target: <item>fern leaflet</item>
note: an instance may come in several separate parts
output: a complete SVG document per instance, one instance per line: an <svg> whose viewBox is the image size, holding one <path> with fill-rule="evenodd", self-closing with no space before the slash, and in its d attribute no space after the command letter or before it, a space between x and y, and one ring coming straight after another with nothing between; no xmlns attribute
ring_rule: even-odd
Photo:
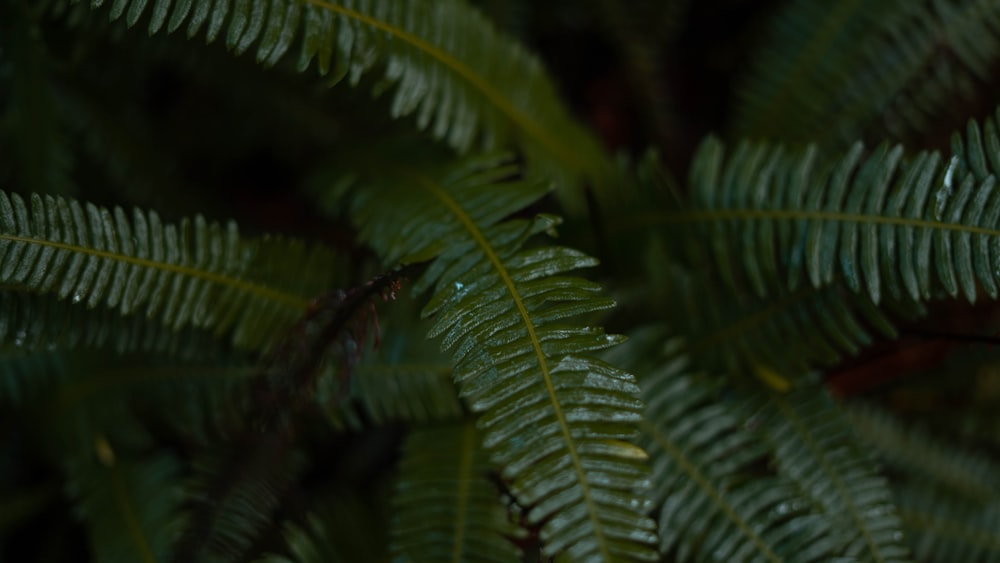
<svg viewBox="0 0 1000 563"><path fill-rule="evenodd" d="M580 208L583 200L577 188L583 178L605 186L610 166L594 138L574 121L565 109L540 63L515 42L502 35L477 11L460 0L408 0L400 2L383 2L372 0L273 0L226 2L195 0L150 3L143 0L122 0L111 5L110 18L122 18L132 27L149 11L148 32L174 31L186 23L189 38L204 30L208 43L223 38L228 48L239 54L256 47L256 60L268 65L277 64L300 37L299 71L304 71L315 58L320 73L335 83L346 77L356 86L364 75L384 68L379 90L395 83L391 112L394 117L415 116L417 125L465 154L474 148L492 149L516 142L540 172L555 179L568 203Z"/></svg>
<svg viewBox="0 0 1000 563"><path fill-rule="evenodd" d="M805 389L788 396L770 395L765 405L749 423L761 433L774 449L780 471L801 486L821 508L834 525L837 535L842 537L846 548L840 555L881 562L902 561L908 559L908 551L903 542L902 528L887 482L875 474L862 453L854 444L848 422L827 397L814 389Z"/></svg>
<svg viewBox="0 0 1000 563"><path fill-rule="evenodd" d="M853 1L818 4L807 0L789 3L777 19L769 45L762 49L742 91L742 101L737 108L737 135L770 138L794 143L813 142L836 148L868 134L906 140L927 129L943 117L959 117L953 109L964 107L960 101L991 81L993 68L1000 56L1000 10L990 0L963 0L955 2L910 2L893 0L876 3Z"/></svg>
<svg viewBox="0 0 1000 563"><path fill-rule="evenodd" d="M660 511L661 552L680 561L697 561L708 557L733 561L827 561L838 547L826 522L818 515L811 513L810 504L794 483L780 476L755 473L755 465L769 453L764 444L742 428L738 408L719 399L718 387L706 378L688 372L686 359L675 354L679 343L670 342L665 362L646 373L641 380L643 396L647 403L647 420L643 424L644 439L651 456L654 469L654 499Z"/></svg>
<svg viewBox="0 0 1000 563"><path fill-rule="evenodd" d="M854 291L866 291L873 302L879 303L885 291L895 302L928 300L939 288L954 297L960 293L974 302L980 285L991 298L998 296L997 273L1000 269L1000 231L995 227L1000 213L1000 192L992 175L978 181L973 174L963 174L957 155L944 164L938 153L920 153L905 161L901 147L881 146L865 159L860 143L832 162L822 162L814 148L799 152L765 144L741 143L724 164L722 144L711 138L702 145L692 171L693 200L691 209L665 213L658 218L666 224L702 225L723 278L733 287L741 287L743 278L763 297L778 287L797 288L804 276L817 288L839 279Z"/></svg>
<svg viewBox="0 0 1000 563"><path fill-rule="evenodd" d="M0 283L19 289L56 296L72 303L118 310L122 315L139 314L177 330L190 326L230 337L236 348L257 349L270 344L307 309L308 298L330 287L335 263L331 256L317 247L309 249L300 243L266 237L259 240L241 240L234 222L222 227L199 216L176 225L162 223L156 212L134 211L131 221L119 207L111 210L66 199L33 195L30 208L19 195L0 192Z"/></svg>
<svg viewBox="0 0 1000 563"><path fill-rule="evenodd" d="M902 520L914 541L914 550L918 559L924 561L995 561L1000 559L1000 538L995 531L1000 528L1000 503L996 500L986 505L949 494L923 481L897 483L894 489Z"/></svg>
<svg viewBox="0 0 1000 563"><path fill-rule="evenodd" d="M584 355L588 351L606 348L621 340L595 328L561 324L570 317L608 309L613 302L598 295L599 285L560 274L595 263L575 250L551 246L525 247L530 235L553 228L554 218L501 220L539 198L545 192L537 182L511 180L519 171L503 155L470 159L444 174L442 179L412 170L357 191L354 216L362 218L362 234L388 261L423 259L436 256L415 289L436 288L423 314L436 319L429 335L441 338L443 348L451 353L460 393L479 418L484 444L519 502L529 507L528 524L540 525L546 555L563 553L575 560L620 557L651 557L648 545L655 537L637 492L646 478L645 453L631 442L642 413L633 376ZM392 206L382 205L383 197L395 202Z"/></svg>
<svg viewBox="0 0 1000 563"><path fill-rule="evenodd" d="M853 296L841 283L821 288L805 287L792 291L780 289L772 297L760 298L750 292L735 291L707 275L693 275L678 280L672 299L677 300L674 317L688 339L685 343L686 353L701 366L712 372L723 372L735 375L763 368L787 375L805 373L811 368L831 365L845 356L857 354L873 342L873 333L889 337L897 335L894 326L866 296Z"/></svg>
<svg viewBox="0 0 1000 563"><path fill-rule="evenodd" d="M870 405L854 404L847 409L847 416L862 440L875 450L876 457L887 465L920 478L967 500L977 502L1000 502L1000 466L985 456L975 454L949 444L918 428L906 426L888 412Z"/></svg>
<svg viewBox="0 0 1000 563"><path fill-rule="evenodd" d="M182 500L179 465L175 459L167 454L148 460L117 459L115 452L103 437L97 436L95 444L100 463L87 459L67 463L67 469L71 478L69 494L77 501L77 514L86 518L96 561L134 561L149 563L168 560L186 517L181 505Z"/></svg>
<svg viewBox="0 0 1000 563"><path fill-rule="evenodd" d="M393 551L404 559L414 561L513 561L520 557L519 551L506 537L515 538L523 534L510 520L499 499L498 491L488 479L490 469L486 453L481 450L479 438L472 422L415 430L407 440L393 502L396 516L393 522Z"/></svg>
<svg viewBox="0 0 1000 563"><path fill-rule="evenodd" d="M412 334L425 334L428 327L405 321L409 318L401 314L397 306L386 312L391 316L381 319L382 343L364 355L359 365L354 369L348 394L345 400L341 382L333 376L319 378L318 397L334 427L361 428L366 422L379 425L395 420L419 422L461 419L465 411L451 377L451 364L437 349L426 346L422 339L413 338ZM416 314L412 307L406 307L402 312Z"/></svg>

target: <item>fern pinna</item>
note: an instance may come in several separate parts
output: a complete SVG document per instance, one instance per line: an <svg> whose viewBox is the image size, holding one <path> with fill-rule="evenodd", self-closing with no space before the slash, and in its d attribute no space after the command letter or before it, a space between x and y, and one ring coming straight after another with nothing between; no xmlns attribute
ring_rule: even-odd
<svg viewBox="0 0 1000 563"><path fill-rule="evenodd" d="M352 204L355 216L362 217L361 234L382 254L405 263L415 257L437 256L414 289L433 288L433 296L422 314L436 320L428 335L442 339L442 348L451 354L460 394L479 418L484 444L518 501L532 507L526 514L528 524L542 525L541 536L549 555L564 550L580 558L645 557L653 553L642 545L651 542L651 521L642 513L645 502L636 487L645 477L644 452L632 443L641 409L634 377L584 354L607 347L620 340L596 328L565 324L568 318L609 308L614 303L600 296L598 284L560 274L596 264L591 258L569 248L526 245L534 234L552 230L558 222L551 216L501 221L543 195L545 189L537 181L513 179L518 170L506 155L474 159L436 175L405 167L381 189L359 190ZM408 209L424 209L421 215L409 214ZM399 205L384 206L386 198Z"/></svg>
<svg viewBox="0 0 1000 563"><path fill-rule="evenodd" d="M998 561L997 437L1000 238L1000 136L994 111L1000 7L982 0L712 2L537 2L472 0L0 0L0 560L103 561Z"/></svg>
<svg viewBox="0 0 1000 563"><path fill-rule="evenodd" d="M390 112L393 117L415 115L417 126L463 153L475 147L491 149L515 138L537 167L566 187L562 195L578 209L581 198L570 188L584 179L606 183L608 163L590 134L570 119L537 61L520 46L495 31L492 25L462 1L430 2L422 0L390 3L366 0L342 2L287 0L219 2L192 0L173 3L136 0L112 2L108 15L112 20L124 19L129 28L143 21L149 33L184 31L190 37L204 33L206 42L223 41L236 55L253 49L257 61L269 66L284 61L295 43L300 45L295 64L300 72L314 65L328 85L345 79L356 86L367 73L381 70L385 82L395 84ZM91 6L100 8L104 1L93 1Z"/></svg>
<svg viewBox="0 0 1000 563"><path fill-rule="evenodd" d="M180 225L163 224L156 213L135 212L131 220L120 207L112 211L64 199L32 195L30 208L20 196L0 193L0 221L2 225L3 283L13 290L21 288L42 295L50 295L92 308L99 306L118 310L122 316L137 313L177 330L190 326L229 338L235 347L252 349L266 344L303 313L310 297L330 285L332 260L319 249L307 249L298 243L267 240L241 242L234 222L224 229L218 224L208 224L203 217L182 221Z"/></svg>
<svg viewBox="0 0 1000 563"><path fill-rule="evenodd" d="M693 200L691 208L663 215L662 222L706 225L710 243L725 280L737 286L732 264L742 263L741 274L760 296L775 287L797 288L805 279L817 288L841 280L854 291L864 290L876 304L886 290L892 300L929 300L938 290L974 301L980 288L993 299L997 294L997 256L995 223L1000 215L1000 203L977 125L971 123L968 149L958 137L955 150L947 161L938 153L918 153L905 160L903 147L882 146L863 159L864 148L859 143L835 160L818 163L815 148L787 153L782 147L763 144L741 144L723 164L723 145L711 139L703 144L692 173ZM995 143L996 135L990 119L988 139Z"/></svg>

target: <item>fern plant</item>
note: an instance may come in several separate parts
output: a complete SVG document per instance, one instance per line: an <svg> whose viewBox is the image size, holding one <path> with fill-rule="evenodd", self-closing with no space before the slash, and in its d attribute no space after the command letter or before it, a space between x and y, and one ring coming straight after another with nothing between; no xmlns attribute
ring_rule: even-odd
<svg viewBox="0 0 1000 563"><path fill-rule="evenodd" d="M388 0L0 0L0 559L71 561L1000 561L998 289L1000 285L1000 134L992 78L1000 60L1000 10L988 2L780 2L765 11L719 0L706 11L688 4L526 3ZM561 56L584 38L584 57Z"/></svg>

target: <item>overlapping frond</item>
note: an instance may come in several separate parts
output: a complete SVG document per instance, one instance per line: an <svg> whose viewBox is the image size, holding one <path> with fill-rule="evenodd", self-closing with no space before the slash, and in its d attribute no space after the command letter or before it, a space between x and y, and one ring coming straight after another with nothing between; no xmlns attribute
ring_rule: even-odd
<svg viewBox="0 0 1000 563"><path fill-rule="evenodd" d="M434 258L416 289L434 287L434 294L423 313L436 321L430 332L451 355L460 393L478 417L484 444L520 504L528 506L527 522L540 526L546 555L563 554L574 560L653 556L647 545L655 539L639 491L646 480L645 453L632 443L642 410L633 376L587 356L587 352L606 348L621 340L596 328L572 323L570 318L607 309L613 303L599 294L600 286L564 273L595 264L594 260L569 248L526 245L532 235L552 228L557 222L550 216L502 221L545 193L537 182L516 179L520 171L504 156L489 156L464 161L438 178L415 170L400 170L381 190L373 183L358 192L354 205L363 235L388 261Z"/></svg>
<svg viewBox="0 0 1000 563"><path fill-rule="evenodd" d="M647 404L647 419L643 424L643 435L653 463L654 500L659 508L661 551L679 561L698 561L708 559L732 561L826 561L839 550L828 523L821 515L814 514L808 497L792 482L763 468L761 463L769 454L767 446L743 428L738 406L722 398L718 382L689 371L686 360L671 350L663 364L642 376L643 397ZM678 343L667 344L676 348Z"/></svg>
<svg viewBox="0 0 1000 563"><path fill-rule="evenodd" d="M902 527L887 480L876 474L869 459L859 447L845 416L829 398L814 389L807 389L787 395L770 394L762 408L749 422L771 445L775 453L779 471L797 483L820 509L825 519L832 523L838 540L846 546L839 555L881 562L908 560L909 552L903 541Z"/></svg>
<svg viewBox="0 0 1000 563"><path fill-rule="evenodd" d="M413 431L406 441L393 498L394 516L392 523L392 551L404 561L493 561L500 563L519 559L520 551L510 540L524 534L512 522L500 500L499 493L491 480L488 456L481 447L480 439L472 421L444 426L431 426Z"/></svg>
<svg viewBox="0 0 1000 563"><path fill-rule="evenodd" d="M352 369L346 386L349 391L343 392L344 382L332 374L319 380L318 397L334 427L360 429L366 422L380 425L390 421L408 421L422 423L445 420L457 420L463 416L464 410L451 376L452 370L450 362L435 347L428 347L422 337L416 339L415 334L422 334L420 324L405 321L401 326L394 326L390 321L400 319L399 315L379 322L384 328L381 337L381 344L363 356L361 363Z"/></svg>
<svg viewBox="0 0 1000 563"><path fill-rule="evenodd" d="M866 296L855 296L839 284L819 288L801 287L794 291L778 289L769 298L761 298L749 292L735 290L706 275L694 275L675 285L673 298L684 303L674 308L676 323L686 336L685 351L698 366L710 371L734 374L772 372L788 378L815 368L828 366L847 356L856 354L871 344L876 335L892 338L897 334L892 323Z"/></svg>
<svg viewBox="0 0 1000 563"><path fill-rule="evenodd" d="M516 143L540 172L557 180L568 203L581 206L580 180L586 179L604 184L607 162L594 138L571 118L538 60L499 32L477 11L461 0L408 0L394 3L371 0L272 0L225 2L190 0L179 2L125 0L112 3L109 16L133 26L148 16L148 32L185 30L190 37L205 31L206 41L223 40L234 53L254 52L258 61L271 66L281 60L297 41L301 43L298 66L304 71L314 59L320 73L334 83L346 78L355 86L364 75L380 73L378 90L394 85L391 110L394 117L413 116L418 126L462 152L483 148L490 149ZM93 0L94 7L106 3L102 0Z"/></svg>
<svg viewBox="0 0 1000 563"><path fill-rule="evenodd" d="M246 559L248 550L271 523L281 499L303 465L300 453L291 448L287 438L273 434L255 432L243 436L243 440L229 446L226 450L205 452L195 460L196 474L187 491L190 495L187 501L193 504L188 524L177 545L173 561L205 561L232 562Z"/></svg>
<svg viewBox="0 0 1000 563"><path fill-rule="evenodd" d="M818 3L807 0L798 0L785 3L774 15L763 43L751 57L741 84L734 113L735 135L754 136L795 141L800 134L794 126L813 127L805 118L815 110L809 105L814 99L825 100L828 95L829 81L843 78L842 73L853 69L862 57L858 37L870 37L878 28L881 17L900 2L880 2L876 4L854 1Z"/></svg>
<svg viewBox="0 0 1000 563"><path fill-rule="evenodd" d="M77 514L86 521L92 558L98 561L133 561L147 563L168 561L186 518L182 505L183 498L179 463L169 453L145 460L129 459L118 459L110 444L103 437L93 437L93 454L98 460L86 459L66 464L69 481L67 493L75 501Z"/></svg>
<svg viewBox="0 0 1000 563"><path fill-rule="evenodd" d="M155 212L134 211L130 219L120 208L110 210L62 198L32 196L29 205L18 195L0 194L0 283L15 289L56 296L71 303L116 310L123 315L133 313L156 319L175 330L192 327L230 338L237 348L256 349L267 346L306 310L309 298L330 287L335 266L332 256L318 247L308 248L299 242L268 238L249 240L240 237L234 223L223 226L198 217L175 224L163 224Z"/></svg>
<svg viewBox="0 0 1000 563"><path fill-rule="evenodd" d="M1000 535L996 534L1000 526L1000 502L995 499L990 503L985 504L949 494L925 482L916 481L895 484L894 491L903 523L913 544L914 555L921 561L1000 561Z"/></svg>
<svg viewBox="0 0 1000 563"><path fill-rule="evenodd" d="M736 109L736 135L793 142L813 142L828 146L841 146L873 132L883 139L887 133L899 141L927 129L929 124L951 112L958 99L973 97L975 90L992 81L993 69L1000 56L1000 11L994 3L985 0L897 2L887 1L875 3L852 1L817 3L808 0L789 3L774 20L770 39L756 56L752 70L740 90L742 98Z"/></svg>
<svg viewBox="0 0 1000 563"><path fill-rule="evenodd" d="M962 496L967 500L979 502L1000 501L1000 465L986 457L947 443L916 427L908 427L887 412L871 405L853 404L845 411L857 434L863 441L874 449L874 454L882 463Z"/></svg>
<svg viewBox="0 0 1000 563"><path fill-rule="evenodd" d="M968 175L972 175L977 182L981 182L992 176L996 177L1000 171L1000 134L998 134L997 121L1000 117L1000 107L993 114L984 119L981 127L976 120L969 120L966 127L966 133L964 138L959 131L952 134L951 151L952 157L957 160L954 165L954 177L960 181Z"/></svg>
<svg viewBox="0 0 1000 563"><path fill-rule="evenodd" d="M374 361L367 361L356 369L350 391L344 397L332 374L322 379L318 392L318 401L323 404L331 422L335 427L358 429L368 422L380 425L392 421L429 422L427 421L458 419L463 415L463 408L451 378L451 365L447 363L385 363Z"/></svg>
<svg viewBox="0 0 1000 563"><path fill-rule="evenodd" d="M243 428L251 399L252 366L156 360L146 355L124 360L108 358L106 354L78 352L64 355L64 364L69 364L59 374L58 386L43 396L34 397L33 405L38 405L41 416L41 426L65 452L86 451L94 435L104 435L111 442L133 448L148 447L166 432L171 432L189 444L205 444ZM161 421L150 425L151 420Z"/></svg>
<svg viewBox="0 0 1000 563"><path fill-rule="evenodd" d="M925 300L942 291L954 297L961 293L972 302L981 291L994 298L998 295L997 273L1000 269L1000 231L996 230L1000 209L1000 194L991 175L980 181L971 174L961 175L957 156L945 163L939 154L921 152L904 161L902 148L881 146L866 157L860 143L833 161L824 162L813 148L800 151L767 144L742 143L726 158L722 144L711 138L701 146L692 171L692 208L666 214L660 219L669 224L704 227L695 231L706 235L723 278L734 287L744 280L762 296L776 287L800 288L803 278L817 288L840 280L854 291L865 291L876 304L887 294L895 301Z"/></svg>
<svg viewBox="0 0 1000 563"><path fill-rule="evenodd" d="M163 324L157 319L151 319L138 312L122 315L120 311L103 308L89 309L52 295L40 294L30 289L16 288L0 290L0 339L4 344L26 352L94 350L103 350L121 355L139 352L164 355L187 361L239 356L240 352L233 350L229 343L218 341L210 331L188 326L179 330Z"/></svg>

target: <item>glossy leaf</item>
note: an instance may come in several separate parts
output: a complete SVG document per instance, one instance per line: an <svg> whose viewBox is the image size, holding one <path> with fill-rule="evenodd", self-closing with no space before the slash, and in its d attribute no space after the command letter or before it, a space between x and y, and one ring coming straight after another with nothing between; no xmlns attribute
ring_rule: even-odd
<svg viewBox="0 0 1000 563"><path fill-rule="evenodd" d="M1000 239L1000 233L991 222L1000 212L1000 192L992 175L981 180L962 171L957 155L946 162L936 153L920 153L906 160L902 148L882 146L865 158L860 144L830 162L815 158L814 148L801 151L765 144L742 144L726 159L722 144L711 138L701 145L692 177L692 208L665 214L662 221L675 225L703 225L702 231L709 239L717 263L724 271L742 262L739 274L763 297L782 287L796 288L804 276L816 288L839 281L856 292L865 292L874 303L880 303L885 293L894 302L927 300L940 291L975 301L982 287L991 298L997 295L996 277L1000 267L994 247ZM780 267L762 275L756 268L775 259ZM769 236L759 237L751 234L766 226ZM716 182L717 172L733 179L729 182ZM729 284L740 285L735 273L727 277ZM774 159L773 169L766 169L762 163Z"/></svg>
<svg viewBox="0 0 1000 563"><path fill-rule="evenodd" d="M587 352L609 347L620 340L597 328L574 324L570 318L607 309L613 303L600 295L598 285L567 275L569 271L596 264L594 260L570 248L526 245L534 234L551 229L558 222L549 216L501 221L545 193L538 183L517 179L509 158L501 155L467 159L438 177L412 168L379 179L378 175L354 195L354 215L361 218L361 234L389 261L436 256L415 288L435 290L423 314L435 320L429 334L439 338L451 356L460 393L477 417L484 444L519 503L530 506L527 523L540 526L546 555L562 554L574 560L620 557L650 558L654 535L639 492L646 481L645 453L632 442L642 410L633 376L588 356ZM395 202L391 207L382 204L386 197Z"/></svg>

